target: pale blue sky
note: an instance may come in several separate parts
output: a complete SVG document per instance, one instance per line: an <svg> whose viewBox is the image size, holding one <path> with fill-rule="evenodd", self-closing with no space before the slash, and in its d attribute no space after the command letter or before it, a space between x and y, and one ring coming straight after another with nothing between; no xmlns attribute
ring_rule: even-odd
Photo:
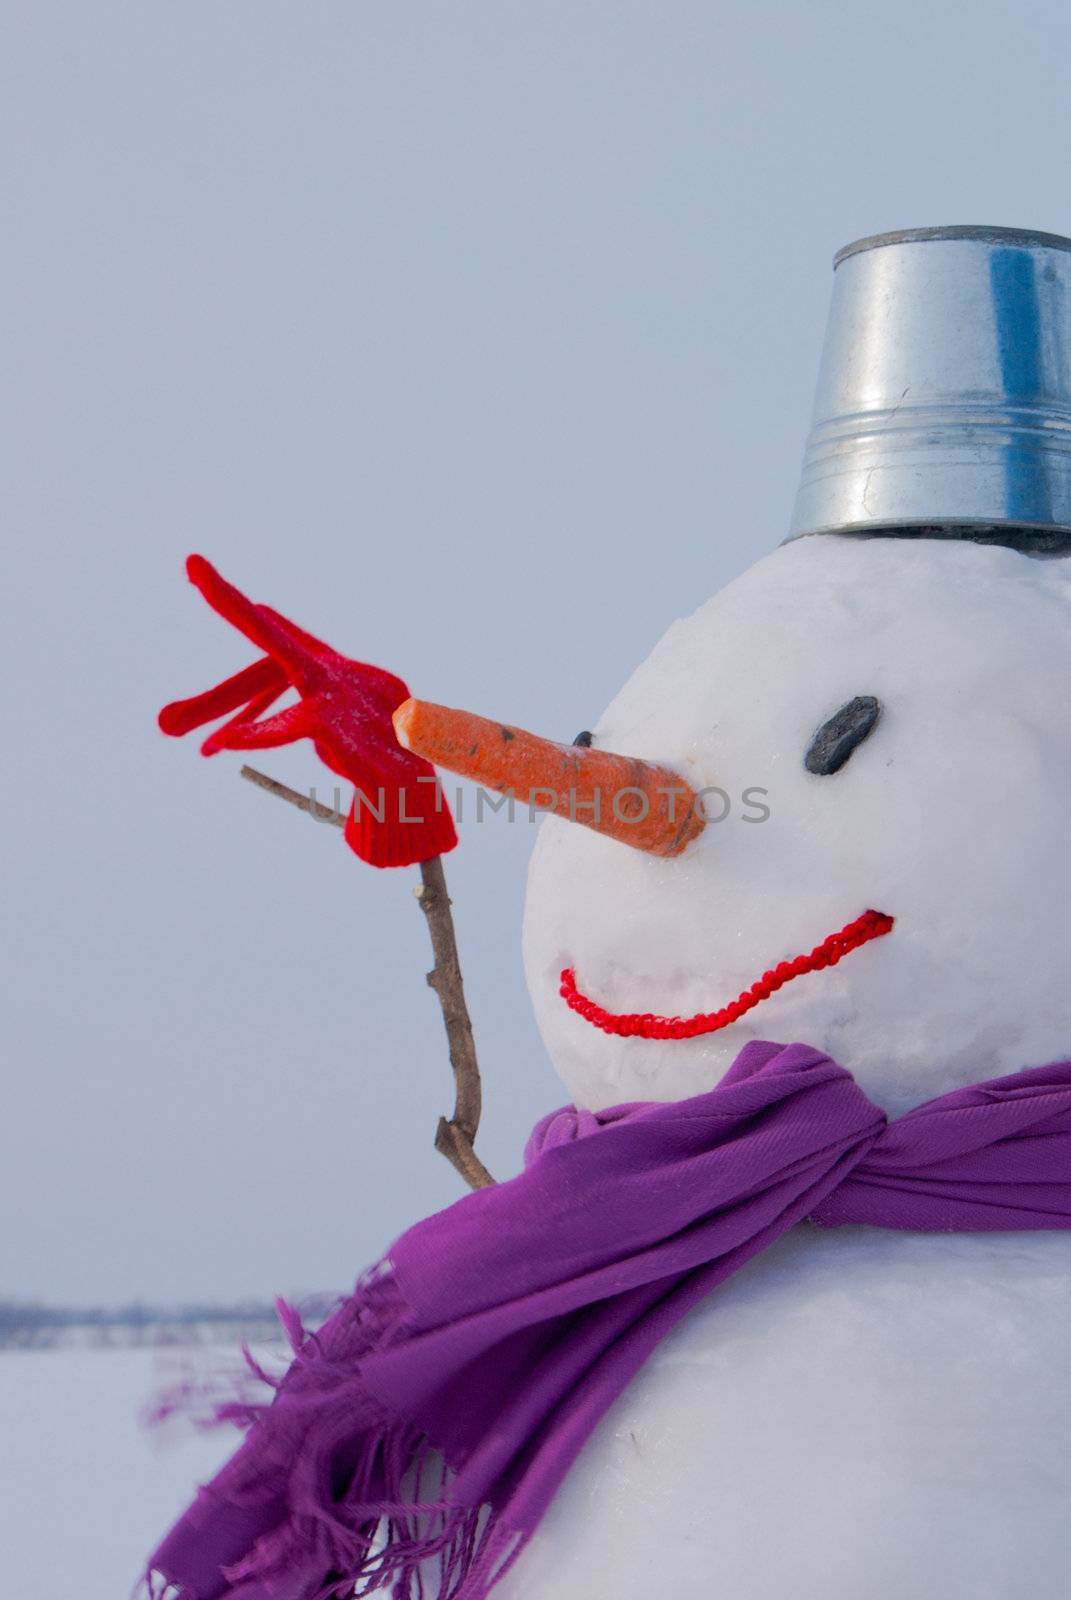
<svg viewBox="0 0 1071 1600"><path fill-rule="evenodd" d="M3 56L5 507L7 1085L0 1145L0 1294L79 1299L218 1297L345 1287L405 1224L461 1192L430 1142L451 1085L411 872L376 874L347 853L338 837L240 784L235 757L209 762L155 732L156 707L242 665L248 652L184 582L182 557L200 548L235 581L351 654L395 669L420 693L567 738L590 723L662 630L784 536L794 491L837 246L873 230L981 221L1069 232L1067 72L1071 27L1063 0L1012 5L590 3L315 4L25 0L9 9ZM448 864L486 1087L485 1159L500 1174L515 1168L527 1125L562 1096L530 1019L518 935L531 829L496 819L468 829ZM262 763L302 787L319 775L306 746Z"/></svg>

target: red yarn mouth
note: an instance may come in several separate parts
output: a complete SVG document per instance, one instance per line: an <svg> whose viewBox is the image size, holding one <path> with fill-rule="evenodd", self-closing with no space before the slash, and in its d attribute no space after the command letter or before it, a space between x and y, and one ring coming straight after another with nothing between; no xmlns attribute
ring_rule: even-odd
<svg viewBox="0 0 1071 1600"><path fill-rule="evenodd" d="M714 1013L700 1013L687 1018L659 1016L649 1013L611 1013L581 993L577 988L574 969L568 968L562 971L560 993L570 1008L602 1031L619 1036L666 1040L690 1038L720 1030L734 1022L796 977L837 964L845 955L892 930L894 918L878 911L868 910L858 918L824 940L809 953L780 963L728 1005Z"/></svg>

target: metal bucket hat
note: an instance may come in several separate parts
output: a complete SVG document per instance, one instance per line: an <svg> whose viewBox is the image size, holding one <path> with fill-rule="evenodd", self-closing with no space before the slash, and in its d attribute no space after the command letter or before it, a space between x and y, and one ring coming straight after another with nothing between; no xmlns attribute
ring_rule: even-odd
<svg viewBox="0 0 1071 1600"><path fill-rule="evenodd" d="M813 415L789 537L823 533L963 538L1007 544L1038 554L1071 554L1071 238L1001 227L953 226L895 231L859 240L839 251L834 260L834 285Z"/></svg>

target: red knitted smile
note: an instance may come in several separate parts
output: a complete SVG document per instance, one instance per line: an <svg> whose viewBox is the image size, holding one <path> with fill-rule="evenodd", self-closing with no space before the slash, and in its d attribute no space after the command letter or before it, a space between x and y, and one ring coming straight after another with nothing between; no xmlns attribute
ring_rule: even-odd
<svg viewBox="0 0 1071 1600"><path fill-rule="evenodd" d="M867 910L858 918L824 940L809 953L778 964L729 1005L714 1013L701 1013L688 1017L668 1017L645 1013L611 1013L577 990L574 969L568 968L562 971L560 992L569 1007L601 1030L618 1036L654 1039L685 1039L717 1031L731 1024L796 977L837 964L845 955L891 930L895 919L879 911Z"/></svg>

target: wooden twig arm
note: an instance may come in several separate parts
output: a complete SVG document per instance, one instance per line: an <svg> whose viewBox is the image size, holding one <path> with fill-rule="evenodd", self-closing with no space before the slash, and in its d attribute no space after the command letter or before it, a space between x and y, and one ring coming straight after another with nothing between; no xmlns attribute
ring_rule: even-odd
<svg viewBox="0 0 1071 1600"><path fill-rule="evenodd" d="M439 1000L445 1026L455 1085L455 1104L452 1118L440 1117L434 1147L447 1158L472 1189L490 1186L496 1182L475 1153L474 1144L481 1116L481 1082L470 1018L465 997L449 896L441 855L421 863L421 882L415 892L426 919L435 962L425 978ZM241 776L269 793L331 825L342 827L345 819L338 808L329 807L249 766L241 767Z"/></svg>
<svg viewBox="0 0 1071 1600"><path fill-rule="evenodd" d="M444 1021L455 1082L455 1107L452 1119L440 1118L435 1147L453 1163L473 1189L488 1186L495 1182L473 1149L482 1109L481 1084L470 1017L465 999L453 920L441 855L421 863L421 884L415 892L426 917L434 955L434 965L426 980L438 997Z"/></svg>

